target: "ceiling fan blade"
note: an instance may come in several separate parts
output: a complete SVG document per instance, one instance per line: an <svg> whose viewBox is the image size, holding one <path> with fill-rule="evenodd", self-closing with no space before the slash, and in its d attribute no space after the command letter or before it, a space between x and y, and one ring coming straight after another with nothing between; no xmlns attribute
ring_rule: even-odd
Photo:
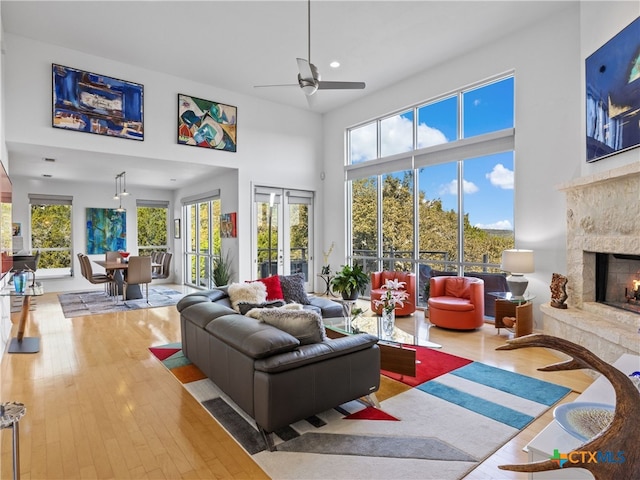
<svg viewBox="0 0 640 480"><path fill-rule="evenodd" d="M318 81L318 90L339 89L365 89L365 82L353 82L331 81Z"/></svg>
<svg viewBox="0 0 640 480"><path fill-rule="evenodd" d="M258 85L254 85L254 88L275 87L299 87L299 84L297 83L295 84L274 84Z"/></svg>
<svg viewBox="0 0 640 480"><path fill-rule="evenodd" d="M298 69L300 76L303 80L314 81L315 79L309 61L301 58L297 58Z"/></svg>

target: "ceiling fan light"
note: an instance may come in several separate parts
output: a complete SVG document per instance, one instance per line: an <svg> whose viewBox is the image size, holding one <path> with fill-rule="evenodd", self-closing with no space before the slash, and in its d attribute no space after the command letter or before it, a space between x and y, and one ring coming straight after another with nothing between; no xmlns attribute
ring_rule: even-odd
<svg viewBox="0 0 640 480"><path fill-rule="evenodd" d="M305 95L310 96L314 94L318 89L318 83L307 80L301 79L300 81L300 85L302 90Z"/></svg>

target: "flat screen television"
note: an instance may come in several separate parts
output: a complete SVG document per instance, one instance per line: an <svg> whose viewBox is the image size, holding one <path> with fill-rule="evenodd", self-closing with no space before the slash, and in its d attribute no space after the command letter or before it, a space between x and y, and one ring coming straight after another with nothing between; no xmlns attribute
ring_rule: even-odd
<svg viewBox="0 0 640 480"><path fill-rule="evenodd" d="M0 162L0 243L1 265L0 280L13 268L12 247L13 226L12 221L12 183L1 161Z"/></svg>

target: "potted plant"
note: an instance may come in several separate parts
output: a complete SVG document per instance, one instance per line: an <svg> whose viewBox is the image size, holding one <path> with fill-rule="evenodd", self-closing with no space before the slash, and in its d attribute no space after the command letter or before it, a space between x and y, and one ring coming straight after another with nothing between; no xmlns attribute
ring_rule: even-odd
<svg viewBox="0 0 640 480"><path fill-rule="evenodd" d="M369 282L369 276L363 272L362 267L359 265L352 266L348 265L344 265L341 270L337 271L335 277L330 281L334 292L342 293L341 294L344 300L354 300L358 298L359 294L363 294Z"/></svg>
<svg viewBox="0 0 640 480"><path fill-rule="evenodd" d="M221 251L219 255L213 257L212 261L211 278L215 286L222 286L227 285L230 283L233 272L231 266L231 260L228 252L224 253Z"/></svg>

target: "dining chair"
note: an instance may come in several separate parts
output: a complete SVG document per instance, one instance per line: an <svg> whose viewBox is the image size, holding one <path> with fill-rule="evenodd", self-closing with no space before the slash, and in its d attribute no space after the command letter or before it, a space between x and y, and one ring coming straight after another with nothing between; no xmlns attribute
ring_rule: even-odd
<svg viewBox="0 0 640 480"><path fill-rule="evenodd" d="M113 291L114 283L114 279L112 275L99 273L94 274L92 269L91 262L88 256L80 253L81 257L81 268L84 268L83 274L88 281L93 284L103 284L105 287L105 293L109 294L109 293Z"/></svg>
<svg viewBox="0 0 640 480"><path fill-rule="evenodd" d="M164 257L166 252L158 252L160 251L151 253L152 263L157 265L152 267L152 278L156 279L157 278L161 278L163 265L162 267Z"/></svg>
<svg viewBox="0 0 640 480"><path fill-rule="evenodd" d="M164 252L159 257L159 261L156 262L162 265L156 269L153 273L153 279L165 279L169 277L170 273L170 266L172 257L172 253Z"/></svg>
<svg viewBox="0 0 640 480"><path fill-rule="evenodd" d="M121 258L120 252L116 251L106 251L105 254L105 259L107 262L116 261L120 258Z"/></svg>
<svg viewBox="0 0 640 480"><path fill-rule="evenodd" d="M126 301L127 286L130 284L145 284L146 301L149 303L148 298L148 287L152 280L151 256L130 256L123 284L123 302Z"/></svg>

